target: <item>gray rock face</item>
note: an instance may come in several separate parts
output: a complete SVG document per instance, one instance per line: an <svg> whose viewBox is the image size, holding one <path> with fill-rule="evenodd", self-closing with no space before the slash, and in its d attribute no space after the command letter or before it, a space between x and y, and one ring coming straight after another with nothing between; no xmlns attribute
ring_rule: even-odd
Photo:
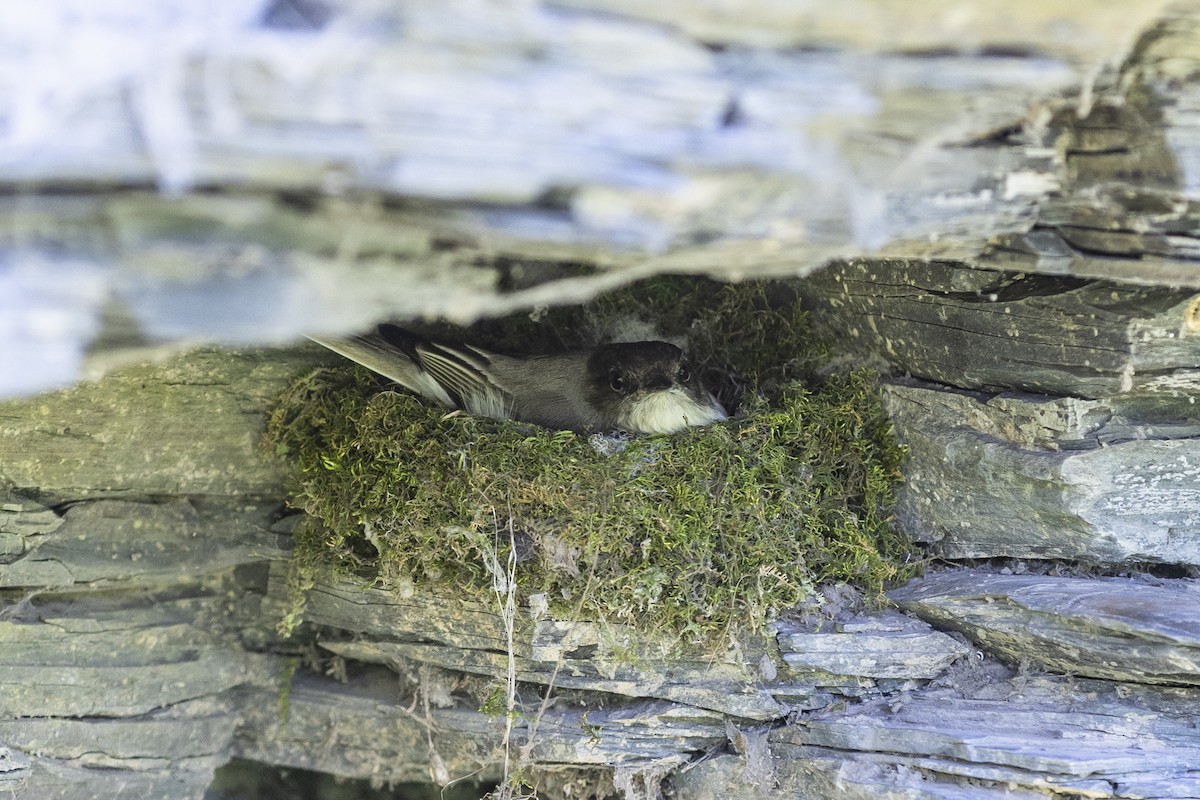
<svg viewBox="0 0 1200 800"><path fill-rule="evenodd" d="M0 713L0 738L10 747L5 779L65 797L90 796L94 766L151 796L173 779L180 794L200 797L214 767L235 756L353 776L401 780L497 774L505 726L468 699L508 673L507 635L499 612L434 595L402 596L356 585L317 583L308 598L309 640L283 641L274 626L284 613L288 524L257 491L278 492L281 468L253 450L264 415L287 375L311 368L310 351L264 361L261 355L203 351L157 368L132 368L85 387L6 406L0 422L1 463L21 480L0 506L6 553L0 576L6 598L0 625L0 674L11 687ZM1169 796L1195 784L1200 748L1180 722L1196 682L1195 590L1188 584L980 575L949 571L897 591L894 599L925 622L893 612L839 616L822 622L780 622L775 637L744 644L726 660L663 658L668 644L520 614L513 636L517 698L527 713L509 735L538 762L562 768L606 770L610 780L649 782L730 742L751 770L721 797L746 791L857 797L885 791L916 797L986 796L996 786L1093 792L1113 782L1128 796ZM1126 446L1189 441L1186 423L1130 421L1143 400L1069 401L1006 395L987 401L958 392L895 384L886 388L887 401L912 450L907 492L930 486L927 470L962 463L991 464L990 489L1061 511L1077 498L1069 471L1040 496L1020 488L1036 471L1005 466L1027 458L1063 467L1070 459L1103 456L1114 471ZM1067 678L1042 678L1037 693L998 667L983 651L1057 672L1106 678L1083 691ZM1164 743L1146 771L1132 772L1128 738L1162 736ZM1018 461L947 461L944 455L968 452L964 440ZM1088 732L1087 752L1052 739L1063 724ZM334 677L296 668L299 649L315 654ZM933 503L962 515L975 506L954 494ZM992 536L1026 524L1008 504L1007 526L993 525ZM999 510L946 532L981 531ZM1079 691L1102 697L1096 712L1080 710ZM923 456L916 433L935 444L960 442ZM540 708L547 687L572 702ZM57 419L73 420L70 435L50 435ZM206 430L214 435L190 451L185 442ZM1016 535L990 547L1028 547ZM1104 539L1079 537L1093 556ZM187 425L168 410L188 409ZM34 459L17 442L41 448ZM137 398L170 398L139 407Z"/></svg>
<svg viewBox="0 0 1200 800"><path fill-rule="evenodd" d="M1000 388L1090 398L1130 393L1151 394L1194 393L1200 390L1200 295L1191 290L1123 285L1110 281L983 270L955 262L873 259L837 263L798 285L818 329L838 342L842 351L860 359L877 361L918 378L967 389Z"/></svg>
<svg viewBox="0 0 1200 800"><path fill-rule="evenodd" d="M0 117L10 121L0 184L14 189L0 199L0 313L0 395L24 394L61 385L183 342L279 344L313 332L345 332L383 319L443 316L459 321L587 298L604 289L659 272L696 272L724 278L808 274L831 258L881 253L894 257L955 259L1000 269L1194 286L1196 162L1195 33L1188 8L1165 14L1162 0L1127 6L1118 17L1103 1L1021 6L1021 12L932 15L911 0L808 10L755 2L730 15L713 4L663 2L651 10L626 3L393 5L356 2L311 4L323 10L293 25L288 3L224 0L208 14L181 0L121 1L112 16L71 14L52 2L7 22L22 44L0 59L0 76L18 88L0 100ZM1145 29L1137 57L1119 74L1099 64L1120 62L1134 34ZM29 64L55 63L54 78Z"/></svg>
<svg viewBox="0 0 1200 800"><path fill-rule="evenodd" d="M1155 584L1113 578L1087 579L1032 575L1012 576L955 571L931 574L889 594L901 607L940 627L959 630L988 651L1014 662L1026 662L1050 671L1135 683L1200 686L1200 589L1194 581L1177 580Z"/></svg>
<svg viewBox="0 0 1200 800"><path fill-rule="evenodd" d="M951 558L1011 557L1076 559L1094 563L1162 562L1200 564L1200 420L1190 398L1164 402L1144 401L1113 402L1009 395L989 398L924 386L894 384L884 389L885 406L910 454L897 512L901 525L920 540L935 543L939 552ZM1139 421L1133 414L1164 417L1162 422Z"/></svg>
<svg viewBox="0 0 1200 800"><path fill-rule="evenodd" d="M819 630L793 623L782 625L773 642L742 643L742 650L724 659L670 654L672 642L649 639L632 630L611 630L592 624L520 619L514 667L521 682L593 691L630 698L655 698L757 722L778 719L794 708L823 706L838 696L857 697L933 677L967 652L962 644L920 622L894 614L869 616ZM502 679L508 668L504 622L494 609L425 594L399 599L392 593L343 585L320 585L310 594L305 615L311 622L357 634L352 641L327 640L322 647L345 658L378 664L419 663ZM272 583L273 593L282 602L284 576L277 571Z"/></svg>
<svg viewBox="0 0 1200 800"><path fill-rule="evenodd" d="M1187 797L1200 786L1194 759L1197 741L1190 719L1197 712L1195 692L1152 688L1125 693L1104 682L1020 678L997 682L983 690L940 689L911 697L908 702L871 701L834 717L817 717L772 733L772 748L788 767L783 786L820 786L825 796L854 797L884 792L906 797L1000 797L1010 790L1028 798L1040 791L1120 797ZM1140 718L1139 707L1149 711L1149 718Z"/></svg>
<svg viewBox="0 0 1200 800"><path fill-rule="evenodd" d="M379 781L501 779L506 759L651 799L665 782L679 797L899 798L1200 797L1198 596L1193 579L1090 579L945 568L892 592L900 611L832 613L818 621L783 616L772 635L711 659L664 657L673 643L518 613L510 645L502 614L449 597L314 580L307 627L288 639L275 628L287 609L290 518L278 519L287 471L258 445L265 415L283 386L323 358L313 349L167 354L186 340L281 344L308 332L341 332L389 317L473 318L587 299L603 289L662 272L798 277L839 260L804 286L816 322L841 345L842 361L910 373L884 385L885 403L909 451L897 520L942 559L1057 559L1134 571L1150 561L1187 573L1200 565L1200 295L1200 5L1079 0L936 8L909 0L831 4L629 2L379 4L375 2L108 3L103 13L48 2L0 11L0 58L0 395L26 394L87 375L96 381L0 405L0 787L27 797L203 797L214 770L234 756ZM511 674L514 715L479 710Z"/></svg>

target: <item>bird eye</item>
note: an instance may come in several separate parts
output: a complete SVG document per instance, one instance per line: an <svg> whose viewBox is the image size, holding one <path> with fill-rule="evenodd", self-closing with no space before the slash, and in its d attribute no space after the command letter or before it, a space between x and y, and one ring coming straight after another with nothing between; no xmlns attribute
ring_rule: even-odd
<svg viewBox="0 0 1200 800"><path fill-rule="evenodd" d="M621 392L625 389L625 381L623 376L618 372L613 372L610 377L610 386L614 391Z"/></svg>
<svg viewBox="0 0 1200 800"><path fill-rule="evenodd" d="M677 372L677 379L682 383L688 382L691 378L691 370L689 364L686 362L681 362L678 367Z"/></svg>

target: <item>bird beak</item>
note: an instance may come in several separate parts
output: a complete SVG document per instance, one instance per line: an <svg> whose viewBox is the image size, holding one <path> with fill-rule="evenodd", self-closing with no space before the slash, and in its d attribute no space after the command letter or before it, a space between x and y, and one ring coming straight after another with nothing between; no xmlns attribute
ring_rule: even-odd
<svg viewBox="0 0 1200 800"><path fill-rule="evenodd" d="M645 392L663 391L675 388L678 384L668 375L664 373L651 376L644 380L641 388Z"/></svg>

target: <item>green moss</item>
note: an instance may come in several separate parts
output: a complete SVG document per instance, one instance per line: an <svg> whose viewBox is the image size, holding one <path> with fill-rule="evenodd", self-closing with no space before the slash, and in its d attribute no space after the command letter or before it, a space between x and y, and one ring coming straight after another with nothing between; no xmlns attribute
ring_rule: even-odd
<svg viewBox="0 0 1200 800"><path fill-rule="evenodd" d="M290 716L290 700L293 678L300 664L300 659L296 657L282 659L276 680L278 688L278 707L280 720L286 724Z"/></svg>
<svg viewBox="0 0 1200 800"><path fill-rule="evenodd" d="M381 580L453 588L487 602L492 597L490 565L516 555L516 581L522 596L545 592L555 615L627 623L706 641L735 629L759 630L774 614L809 598L819 583L851 581L877 597L886 582L911 572L909 543L889 526L900 453L877 398L871 373L834 376L811 390L795 378L815 366L823 349L811 342L803 316L792 304L773 305L769 287L700 283L703 303L657 282L604 298L586 311L564 310L558 315L585 313L591 330L626 313L649 314L666 334L685 333L697 360L737 365L764 392L751 392L736 420L675 435L601 440L519 424L443 413L401 393L381 392L375 378L361 369L327 370L309 376L292 387L270 420L268 439L300 468L294 502L322 523L299 534L292 580L298 604L318 568ZM583 328L578 316L569 330Z"/></svg>

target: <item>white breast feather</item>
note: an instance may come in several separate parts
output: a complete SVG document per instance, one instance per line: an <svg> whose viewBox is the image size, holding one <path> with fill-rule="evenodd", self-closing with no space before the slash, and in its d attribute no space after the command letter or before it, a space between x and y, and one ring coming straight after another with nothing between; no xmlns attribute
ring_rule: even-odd
<svg viewBox="0 0 1200 800"><path fill-rule="evenodd" d="M621 426L631 431L649 433L674 433L690 426L704 426L726 419L726 415L715 402L710 405L699 405L685 390L674 388L658 391L627 401L622 408Z"/></svg>

